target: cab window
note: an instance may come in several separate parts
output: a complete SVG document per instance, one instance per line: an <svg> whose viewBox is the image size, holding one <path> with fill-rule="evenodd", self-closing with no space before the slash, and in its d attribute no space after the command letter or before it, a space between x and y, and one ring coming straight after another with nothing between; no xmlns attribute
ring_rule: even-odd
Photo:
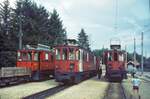
<svg viewBox="0 0 150 99"><path fill-rule="evenodd" d="M56 59L59 60L61 59L60 49L56 49Z"/></svg>
<svg viewBox="0 0 150 99"><path fill-rule="evenodd" d="M63 48L62 58L63 60L67 60L67 49L65 48Z"/></svg>
<svg viewBox="0 0 150 99"><path fill-rule="evenodd" d="M38 61L39 55L37 51L35 54L34 52L34 61Z"/></svg>
<svg viewBox="0 0 150 99"><path fill-rule="evenodd" d="M69 48L69 60L75 60L75 56L74 49L73 48Z"/></svg>
<svg viewBox="0 0 150 99"><path fill-rule="evenodd" d="M118 61L118 53L116 51L114 54L114 61Z"/></svg>
<svg viewBox="0 0 150 99"><path fill-rule="evenodd" d="M119 54L119 61L124 61L124 57L123 54Z"/></svg>
<svg viewBox="0 0 150 99"><path fill-rule="evenodd" d="M17 56L18 61L19 61L23 60L21 58L21 53L19 52L18 51Z"/></svg>
<svg viewBox="0 0 150 99"><path fill-rule="evenodd" d="M49 54L47 53L45 53L45 60L48 61L49 59Z"/></svg>
<svg viewBox="0 0 150 99"><path fill-rule="evenodd" d="M108 59L109 61L113 61L112 57L112 53L108 53Z"/></svg>
<svg viewBox="0 0 150 99"><path fill-rule="evenodd" d="M80 51L78 50L76 50L76 60L80 60Z"/></svg>
<svg viewBox="0 0 150 99"><path fill-rule="evenodd" d="M27 57L28 61L31 61L32 57L31 58L31 53L29 53L31 52L27 53Z"/></svg>
<svg viewBox="0 0 150 99"><path fill-rule="evenodd" d="M22 53L22 59L23 61L27 61L27 53Z"/></svg>

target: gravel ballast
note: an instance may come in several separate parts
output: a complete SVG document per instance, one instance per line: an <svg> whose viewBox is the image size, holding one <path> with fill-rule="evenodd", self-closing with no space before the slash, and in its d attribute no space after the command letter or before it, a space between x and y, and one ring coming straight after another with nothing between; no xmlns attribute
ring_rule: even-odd
<svg viewBox="0 0 150 99"><path fill-rule="evenodd" d="M100 80L95 77L93 78L92 78L88 80L82 82L78 84L68 88L69 89L66 89L52 96L46 98L49 99L103 99L107 88L109 83L105 81Z"/></svg>
<svg viewBox="0 0 150 99"><path fill-rule="evenodd" d="M0 91L0 99L21 99L21 98L32 94L35 93L48 89L54 87L58 85L58 83L57 83L53 80L46 80L48 81L37 82L33 82L25 84L23 84L15 86L5 88L1 88Z"/></svg>

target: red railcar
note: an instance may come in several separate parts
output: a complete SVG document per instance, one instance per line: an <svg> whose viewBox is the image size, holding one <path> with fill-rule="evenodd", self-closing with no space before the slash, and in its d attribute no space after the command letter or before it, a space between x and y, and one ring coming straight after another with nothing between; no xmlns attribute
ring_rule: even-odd
<svg viewBox="0 0 150 99"><path fill-rule="evenodd" d="M104 61L104 63L106 67L106 77L109 78L107 79L111 81L113 80L120 81L124 78L126 77L125 61L125 51L124 51L120 49L122 47L119 45L111 45L111 49L106 51L105 50L103 55Z"/></svg>
<svg viewBox="0 0 150 99"><path fill-rule="evenodd" d="M56 81L61 82L68 82L77 83L84 79L85 79L92 76L96 75L96 57L90 52L78 46L74 45L57 45L59 46L55 46L55 77Z"/></svg>
<svg viewBox="0 0 150 99"><path fill-rule="evenodd" d="M28 68L33 72L31 72L32 74L31 75L33 80L38 80L42 79L51 75L54 75L54 57L52 52L51 51L41 50L37 50L34 49L30 50L18 50L17 53L17 62L16 66L19 67L23 67Z"/></svg>

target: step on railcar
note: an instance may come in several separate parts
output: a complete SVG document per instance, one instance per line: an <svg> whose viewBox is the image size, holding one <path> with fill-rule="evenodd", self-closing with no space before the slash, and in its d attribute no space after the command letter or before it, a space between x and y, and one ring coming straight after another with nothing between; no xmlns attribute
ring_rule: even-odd
<svg viewBox="0 0 150 99"><path fill-rule="evenodd" d="M78 83L83 80L96 75L97 71L96 70L96 58L91 52L80 47L76 45L70 44L64 44L66 45L61 45L55 46L55 77L56 81L66 83Z"/></svg>

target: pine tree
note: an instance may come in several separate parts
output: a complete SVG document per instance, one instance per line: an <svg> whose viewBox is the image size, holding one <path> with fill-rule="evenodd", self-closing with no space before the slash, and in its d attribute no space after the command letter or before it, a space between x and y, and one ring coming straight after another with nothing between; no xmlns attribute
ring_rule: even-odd
<svg viewBox="0 0 150 99"><path fill-rule="evenodd" d="M23 34L23 43L24 45L28 44L32 44L31 45L40 43L45 44L49 44L50 37L48 33L49 27L49 12L42 6L36 6L38 5L34 2L31 2L31 0L19 0L16 5L16 9L14 9L14 25L15 29L14 27L14 32L18 33L19 31L19 21L21 20L18 20L21 15L22 30Z"/></svg>
<svg viewBox="0 0 150 99"><path fill-rule="evenodd" d="M49 29L49 33L51 36L52 40L51 41L51 45L63 44L65 39L68 38L66 36L66 32L65 28L63 28L62 20L59 18L59 15L55 9L54 9L52 13L51 14L50 20L49 23L50 28Z"/></svg>
<svg viewBox="0 0 150 99"><path fill-rule="evenodd" d="M89 40L88 39L88 34L87 36L84 30L85 29L81 29L81 31L78 35L78 39L79 45L80 46L88 50L90 50Z"/></svg>
<svg viewBox="0 0 150 99"><path fill-rule="evenodd" d="M16 53L16 50L14 38L15 36L12 32L12 27L11 20L12 18L11 13L12 11L10 7L9 2L10 1L6 0L4 2L0 4L0 66L6 67L15 66L16 56L15 57Z"/></svg>

